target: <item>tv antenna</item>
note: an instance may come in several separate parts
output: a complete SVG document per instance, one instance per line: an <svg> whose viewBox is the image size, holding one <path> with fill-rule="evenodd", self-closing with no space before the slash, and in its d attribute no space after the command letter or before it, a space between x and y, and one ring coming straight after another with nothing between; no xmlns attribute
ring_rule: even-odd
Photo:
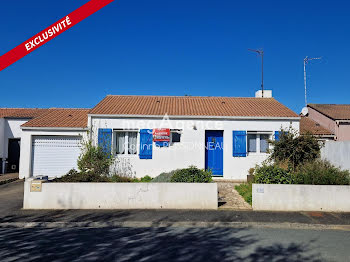
<svg viewBox="0 0 350 262"><path fill-rule="evenodd" d="M263 59L264 53L263 49L247 49L252 52L256 52L259 56L261 56L262 65L261 68L261 83L262 97L264 97L264 93L263 80Z"/></svg>
<svg viewBox="0 0 350 262"><path fill-rule="evenodd" d="M306 75L306 63L307 65L309 61L314 60L318 60L322 58L322 57L311 58L307 56L304 59L304 80L305 96L305 107L307 107L307 90Z"/></svg>

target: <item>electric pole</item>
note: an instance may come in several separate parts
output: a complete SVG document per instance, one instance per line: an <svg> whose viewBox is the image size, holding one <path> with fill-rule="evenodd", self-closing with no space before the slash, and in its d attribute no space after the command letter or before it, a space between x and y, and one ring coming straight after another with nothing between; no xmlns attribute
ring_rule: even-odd
<svg viewBox="0 0 350 262"><path fill-rule="evenodd" d="M323 57L312 58L308 58L310 57L306 56L303 61L304 61L304 81L305 97L305 107L307 107L307 85L306 80L307 82L306 75L306 64L308 64L308 61L314 60L318 60L322 58Z"/></svg>
<svg viewBox="0 0 350 262"><path fill-rule="evenodd" d="M250 51L255 52L259 55L261 56L261 63L262 61L261 68L261 83L262 97L264 97L264 93L263 78L263 61L264 53L263 49L257 49L259 50L251 49L247 49Z"/></svg>

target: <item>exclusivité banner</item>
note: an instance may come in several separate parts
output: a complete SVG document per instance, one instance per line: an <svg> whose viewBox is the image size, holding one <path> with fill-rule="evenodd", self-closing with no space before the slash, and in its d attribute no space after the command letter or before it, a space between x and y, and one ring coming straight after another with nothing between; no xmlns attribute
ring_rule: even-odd
<svg viewBox="0 0 350 262"><path fill-rule="evenodd" d="M90 0L90 1L48 27L13 49L6 53L0 57L0 71L4 69L25 56L46 43L91 15L105 6L114 1L115 0Z"/></svg>

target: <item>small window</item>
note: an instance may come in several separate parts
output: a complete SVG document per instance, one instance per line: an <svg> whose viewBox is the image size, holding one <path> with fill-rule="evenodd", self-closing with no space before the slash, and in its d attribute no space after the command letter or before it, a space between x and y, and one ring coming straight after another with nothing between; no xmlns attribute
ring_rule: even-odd
<svg viewBox="0 0 350 262"><path fill-rule="evenodd" d="M269 141L269 135L267 134L261 134L260 137L260 152L263 153L267 153L269 146L268 139Z"/></svg>
<svg viewBox="0 0 350 262"><path fill-rule="evenodd" d="M179 143L181 140L181 135L180 131L171 131L171 143Z"/></svg>
<svg viewBox="0 0 350 262"><path fill-rule="evenodd" d="M257 135L255 134L248 134L247 138L248 142L248 152L253 153L257 152Z"/></svg>
<svg viewBox="0 0 350 262"><path fill-rule="evenodd" d="M114 136L115 154L120 155L133 155L137 154L137 134L139 134L135 131L126 131L128 132L122 131L116 131Z"/></svg>

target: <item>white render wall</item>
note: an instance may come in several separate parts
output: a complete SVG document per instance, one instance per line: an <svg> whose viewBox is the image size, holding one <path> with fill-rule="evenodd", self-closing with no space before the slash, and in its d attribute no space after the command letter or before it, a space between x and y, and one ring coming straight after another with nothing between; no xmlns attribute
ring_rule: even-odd
<svg viewBox="0 0 350 262"><path fill-rule="evenodd" d="M146 175L153 177L165 172L194 165L200 168L205 168L205 130L223 130L224 152L223 160L224 172L223 179L246 180L249 168L253 167L265 160L269 156L266 154L250 154L246 157L232 157L233 145L232 131L237 130L256 131L271 132L271 135L282 128L287 130L290 126L299 132L299 120L295 119L292 121L287 119L283 120L275 120L269 119L263 120L253 119L199 119L178 119L172 118L165 120L158 118L102 117L90 116L89 121L92 125L92 136L97 144L97 128L125 129L163 128L178 129L182 129L181 142L169 147L157 148L153 143L153 152L152 159L139 159L138 154L129 157L125 156L118 157L118 164L115 170L128 173L138 177L142 177ZM196 130L192 127L196 125Z"/></svg>
<svg viewBox="0 0 350 262"><path fill-rule="evenodd" d="M276 184L253 184L252 191L252 204L253 210L285 211L313 211L336 212L350 212L350 186L342 185L298 185Z"/></svg>
<svg viewBox="0 0 350 262"><path fill-rule="evenodd" d="M321 149L321 158L330 161L332 164L341 168L350 170L350 141L325 141L325 145Z"/></svg>
<svg viewBox="0 0 350 262"><path fill-rule="evenodd" d="M31 160L32 156L32 142L33 136L79 136L79 135L83 136L83 139L86 139L86 131L77 131L61 130L54 129L50 130L22 130L20 156L21 156L19 170L19 179L28 178L32 176L31 168L32 162Z"/></svg>
<svg viewBox="0 0 350 262"><path fill-rule="evenodd" d="M57 183L53 182L43 183L41 192L31 192L30 189L32 179L27 179L24 185L24 201L23 208L26 209L162 209L217 209L218 205L218 192L216 183Z"/></svg>
<svg viewBox="0 0 350 262"><path fill-rule="evenodd" d="M5 124L5 120L4 118L0 118L0 158L3 158L4 156L5 147L4 146L5 142L4 138ZM0 169L2 164L3 163L0 163Z"/></svg>

